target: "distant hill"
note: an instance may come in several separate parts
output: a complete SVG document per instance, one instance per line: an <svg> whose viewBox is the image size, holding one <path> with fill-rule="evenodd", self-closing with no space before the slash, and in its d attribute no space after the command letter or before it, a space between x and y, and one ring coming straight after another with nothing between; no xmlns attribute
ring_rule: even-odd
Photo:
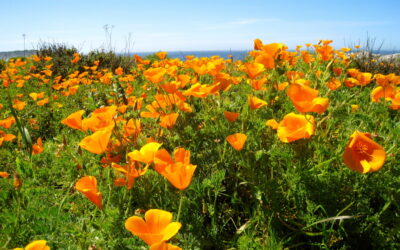
<svg viewBox="0 0 400 250"><path fill-rule="evenodd" d="M27 50L25 51L21 50L17 50L19 51L14 51L0 52L0 59L6 60L13 57L18 57L29 56L34 54L38 51L36 50Z"/></svg>

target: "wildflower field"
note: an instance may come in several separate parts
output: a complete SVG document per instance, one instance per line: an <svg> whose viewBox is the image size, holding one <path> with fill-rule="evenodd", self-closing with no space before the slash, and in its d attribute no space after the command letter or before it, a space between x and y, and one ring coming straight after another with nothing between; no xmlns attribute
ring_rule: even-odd
<svg viewBox="0 0 400 250"><path fill-rule="evenodd" d="M129 63L111 63L104 54L81 55L75 52L55 53L45 52L26 58L14 58L0 64L0 224L0 248L51 249L329 249L400 249L400 86L399 65L375 62L378 66L367 72L356 62L358 47L336 49L326 40L290 49L280 43L265 44L256 38L253 49L243 61L218 57L202 58L187 56L185 60L169 58L165 51L143 58L137 56L128 59Z"/></svg>

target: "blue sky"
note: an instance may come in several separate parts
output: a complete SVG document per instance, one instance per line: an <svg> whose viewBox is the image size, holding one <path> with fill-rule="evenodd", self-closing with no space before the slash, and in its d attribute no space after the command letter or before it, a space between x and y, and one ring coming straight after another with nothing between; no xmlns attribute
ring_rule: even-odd
<svg viewBox="0 0 400 250"><path fill-rule="evenodd" d="M400 0L365 1L351 0L322 1L306 0L268 1L204 0L200 1L168 0L135 1L121 0L96 0L0 0L0 51L23 50L23 38L22 34L26 34L26 49L35 48L40 41L49 42L62 42L77 47L82 52L106 47L106 33L103 27L108 24L111 28L112 47L117 51L123 51L130 47L130 52L157 51L220 50L244 50L251 49L254 38L260 38L264 43L283 42L291 48L308 42L315 43L320 39L334 39L334 46L338 47L365 42L367 35L384 42L384 49L400 49L400 14Z"/></svg>

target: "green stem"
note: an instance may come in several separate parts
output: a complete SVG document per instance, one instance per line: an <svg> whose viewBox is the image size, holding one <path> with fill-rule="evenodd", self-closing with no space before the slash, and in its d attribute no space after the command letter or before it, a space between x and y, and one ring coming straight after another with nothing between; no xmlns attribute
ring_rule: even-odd
<svg viewBox="0 0 400 250"><path fill-rule="evenodd" d="M184 198L183 193L183 191L180 191L180 199L178 211L177 218L176 220L179 221L180 216L183 202L183 196Z"/></svg>
<svg viewBox="0 0 400 250"><path fill-rule="evenodd" d="M225 139L224 141L223 150L222 155L220 161L220 162L224 162L226 149L227 145L227 141Z"/></svg>
<svg viewBox="0 0 400 250"><path fill-rule="evenodd" d="M112 191L112 187L111 184L108 184L108 194L106 204L107 208L108 206L109 205ZM111 171L110 167L108 167L107 174L107 183L113 183L111 179Z"/></svg>
<svg viewBox="0 0 400 250"><path fill-rule="evenodd" d="M16 215L17 220L15 221L15 225L18 225L19 223L20 217L21 219L20 215L21 207L20 194L19 190L14 190L15 192L15 194L17 202L17 214L16 212L17 217Z"/></svg>
<svg viewBox="0 0 400 250"><path fill-rule="evenodd" d="M27 149L29 153L29 157L31 158L31 153L32 149L31 144L28 143L28 138L27 140L26 134L23 128L17 115L17 113L13 107L11 97L10 91L9 88L7 92L8 96L8 101L9 107L14 118L17 124L18 129L21 134L22 138Z"/></svg>
<svg viewBox="0 0 400 250"><path fill-rule="evenodd" d="M57 215L59 216L63 205L64 204L66 199L69 198L69 193L73 187L73 185L76 183L72 182L68 188L64 197L61 201L59 206Z"/></svg>
<svg viewBox="0 0 400 250"><path fill-rule="evenodd" d="M133 195L131 194L131 190L127 190L126 188L126 190L129 195L128 201L124 215L126 216L124 217L127 217L130 211L132 200Z"/></svg>
<svg viewBox="0 0 400 250"><path fill-rule="evenodd" d="M29 160L30 158L29 165L30 163L29 167L32 172L32 175L35 182L37 181L35 171L33 168L33 161L32 154L29 154Z"/></svg>

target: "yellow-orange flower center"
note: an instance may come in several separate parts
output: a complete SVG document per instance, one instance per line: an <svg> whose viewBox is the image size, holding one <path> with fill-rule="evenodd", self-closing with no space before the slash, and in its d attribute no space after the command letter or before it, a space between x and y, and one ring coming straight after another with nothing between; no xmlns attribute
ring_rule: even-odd
<svg viewBox="0 0 400 250"><path fill-rule="evenodd" d="M367 154L368 146L361 142L358 142L355 146L355 150L360 154Z"/></svg>

